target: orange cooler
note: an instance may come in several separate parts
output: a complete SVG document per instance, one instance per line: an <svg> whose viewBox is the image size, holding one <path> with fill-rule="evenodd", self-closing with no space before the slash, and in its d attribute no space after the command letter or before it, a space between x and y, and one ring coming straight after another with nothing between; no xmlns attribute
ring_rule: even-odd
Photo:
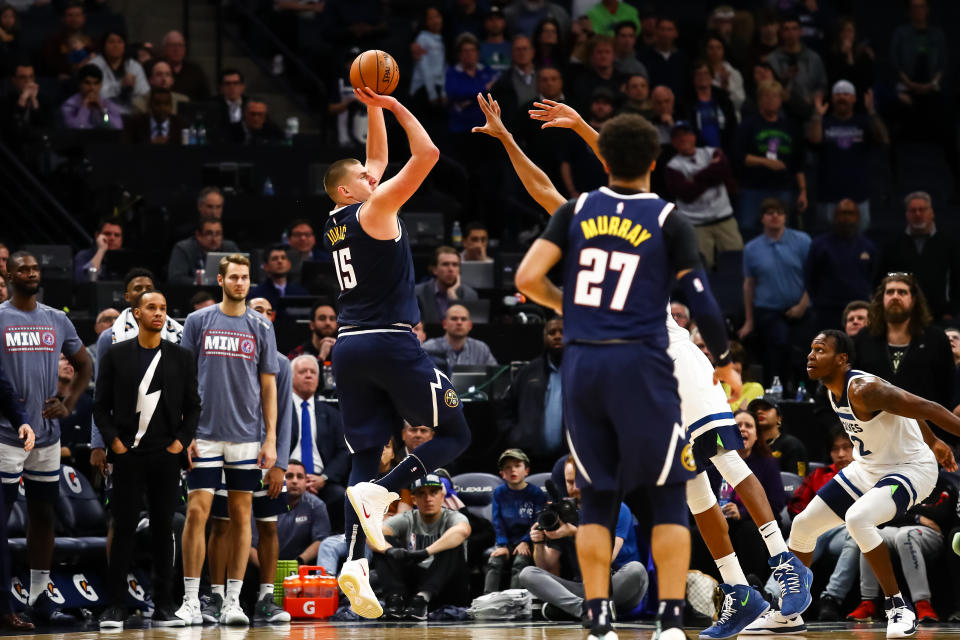
<svg viewBox="0 0 960 640"><path fill-rule="evenodd" d="M321 566L299 566L298 581L295 576L287 579L292 588L296 582L300 582L301 592L301 597L284 597L283 608L289 612L292 618L307 619L327 619L336 612L339 602L339 596L338 585L335 577L327 575ZM285 587L289 584L285 580Z"/></svg>

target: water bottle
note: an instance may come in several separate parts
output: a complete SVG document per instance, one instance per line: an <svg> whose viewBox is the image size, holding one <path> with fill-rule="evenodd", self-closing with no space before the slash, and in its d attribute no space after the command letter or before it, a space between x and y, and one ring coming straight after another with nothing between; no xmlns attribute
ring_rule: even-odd
<svg viewBox="0 0 960 640"><path fill-rule="evenodd" d="M322 371L324 390L336 390L336 383L332 369L332 365L330 361L324 361Z"/></svg>
<svg viewBox="0 0 960 640"><path fill-rule="evenodd" d="M195 284L199 286L204 284L205 268L197 268L195 276L196 274Z"/></svg>
<svg viewBox="0 0 960 640"><path fill-rule="evenodd" d="M109 114L107 110L103 111L102 123L104 128L109 128L111 127Z"/></svg>
<svg viewBox="0 0 960 640"><path fill-rule="evenodd" d="M733 491L733 489L725 479L723 479L719 489L718 504L721 508L731 502L731 498Z"/></svg>
<svg viewBox="0 0 960 640"><path fill-rule="evenodd" d="M299 134L299 121L297 117L288 117L285 122L285 141L288 146L293 144L293 138Z"/></svg>
<svg viewBox="0 0 960 640"><path fill-rule="evenodd" d="M263 196L274 196L274 187L272 181L268 176L265 181L263 187Z"/></svg>
<svg viewBox="0 0 960 640"><path fill-rule="evenodd" d="M181 132L181 146L190 146L190 135L189 128L184 128Z"/></svg>
<svg viewBox="0 0 960 640"><path fill-rule="evenodd" d="M800 382L797 390L796 397L796 401L803 402L807 400L807 391L805 387L805 382Z"/></svg>
<svg viewBox="0 0 960 640"><path fill-rule="evenodd" d="M197 145L197 129L192 123L188 129L188 135L189 145Z"/></svg>
<svg viewBox="0 0 960 640"><path fill-rule="evenodd" d="M454 221L451 232L451 238L453 245L459 247L462 243L462 230L459 221Z"/></svg>
<svg viewBox="0 0 960 640"><path fill-rule="evenodd" d="M779 376L774 376L771 386L769 391L771 396L778 402L782 399L783 393L783 388Z"/></svg>

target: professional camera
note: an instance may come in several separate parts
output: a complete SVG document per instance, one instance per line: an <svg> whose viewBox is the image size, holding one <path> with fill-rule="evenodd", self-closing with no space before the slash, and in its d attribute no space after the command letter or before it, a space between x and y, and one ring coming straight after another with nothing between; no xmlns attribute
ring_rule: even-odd
<svg viewBox="0 0 960 640"><path fill-rule="evenodd" d="M550 497L550 502L536 515L538 528L544 531L555 531L564 523L579 524L579 513L574 499L562 497L556 485L550 478L545 481L545 486Z"/></svg>

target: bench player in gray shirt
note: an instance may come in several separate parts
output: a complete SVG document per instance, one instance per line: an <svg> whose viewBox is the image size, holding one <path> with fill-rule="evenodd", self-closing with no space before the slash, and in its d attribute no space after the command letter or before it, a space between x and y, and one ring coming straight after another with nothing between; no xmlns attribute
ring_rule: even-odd
<svg viewBox="0 0 960 640"><path fill-rule="evenodd" d="M29 522L27 546L31 564L30 592L27 615L33 623L70 624L75 619L61 612L49 595L57 592L49 579L55 539L55 507L59 494L60 456L60 431L58 419L70 415L92 376L92 363L71 322L63 312L36 302L41 275L38 261L28 252L16 252L9 258L7 275L12 298L0 305L0 363L19 397L23 399L26 414L36 433L36 446L27 453L18 431L6 418L0 416L0 471L8 513L16 499L21 475L24 481ZM66 398L57 398L58 364L61 351L77 370Z"/></svg>
<svg viewBox="0 0 960 640"><path fill-rule="evenodd" d="M226 592L220 622L227 624L248 625L249 621L238 602L250 548L252 496L260 484L263 469L271 469L276 461L277 373L276 344L272 325L266 318L246 307L245 300L250 290L250 262L245 256L234 254L221 259L217 278L224 294L221 302L190 314L186 319L181 345L196 353L202 410L195 441L187 448L192 467L188 475L188 494L187 517L183 535L184 601L177 613L187 624L203 624L199 594L199 583L204 557L204 535L215 492L225 474L231 520ZM261 446L261 421L266 431Z"/></svg>

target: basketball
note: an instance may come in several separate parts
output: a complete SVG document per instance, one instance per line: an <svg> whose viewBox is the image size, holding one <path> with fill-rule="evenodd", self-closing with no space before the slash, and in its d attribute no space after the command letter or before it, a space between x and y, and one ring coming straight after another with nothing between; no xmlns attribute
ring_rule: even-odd
<svg viewBox="0 0 960 640"><path fill-rule="evenodd" d="M395 59L389 54L380 50L366 50L357 57L352 64L350 72L350 82L354 88L368 87L375 92L382 95L389 95L396 89L399 79L399 70Z"/></svg>

